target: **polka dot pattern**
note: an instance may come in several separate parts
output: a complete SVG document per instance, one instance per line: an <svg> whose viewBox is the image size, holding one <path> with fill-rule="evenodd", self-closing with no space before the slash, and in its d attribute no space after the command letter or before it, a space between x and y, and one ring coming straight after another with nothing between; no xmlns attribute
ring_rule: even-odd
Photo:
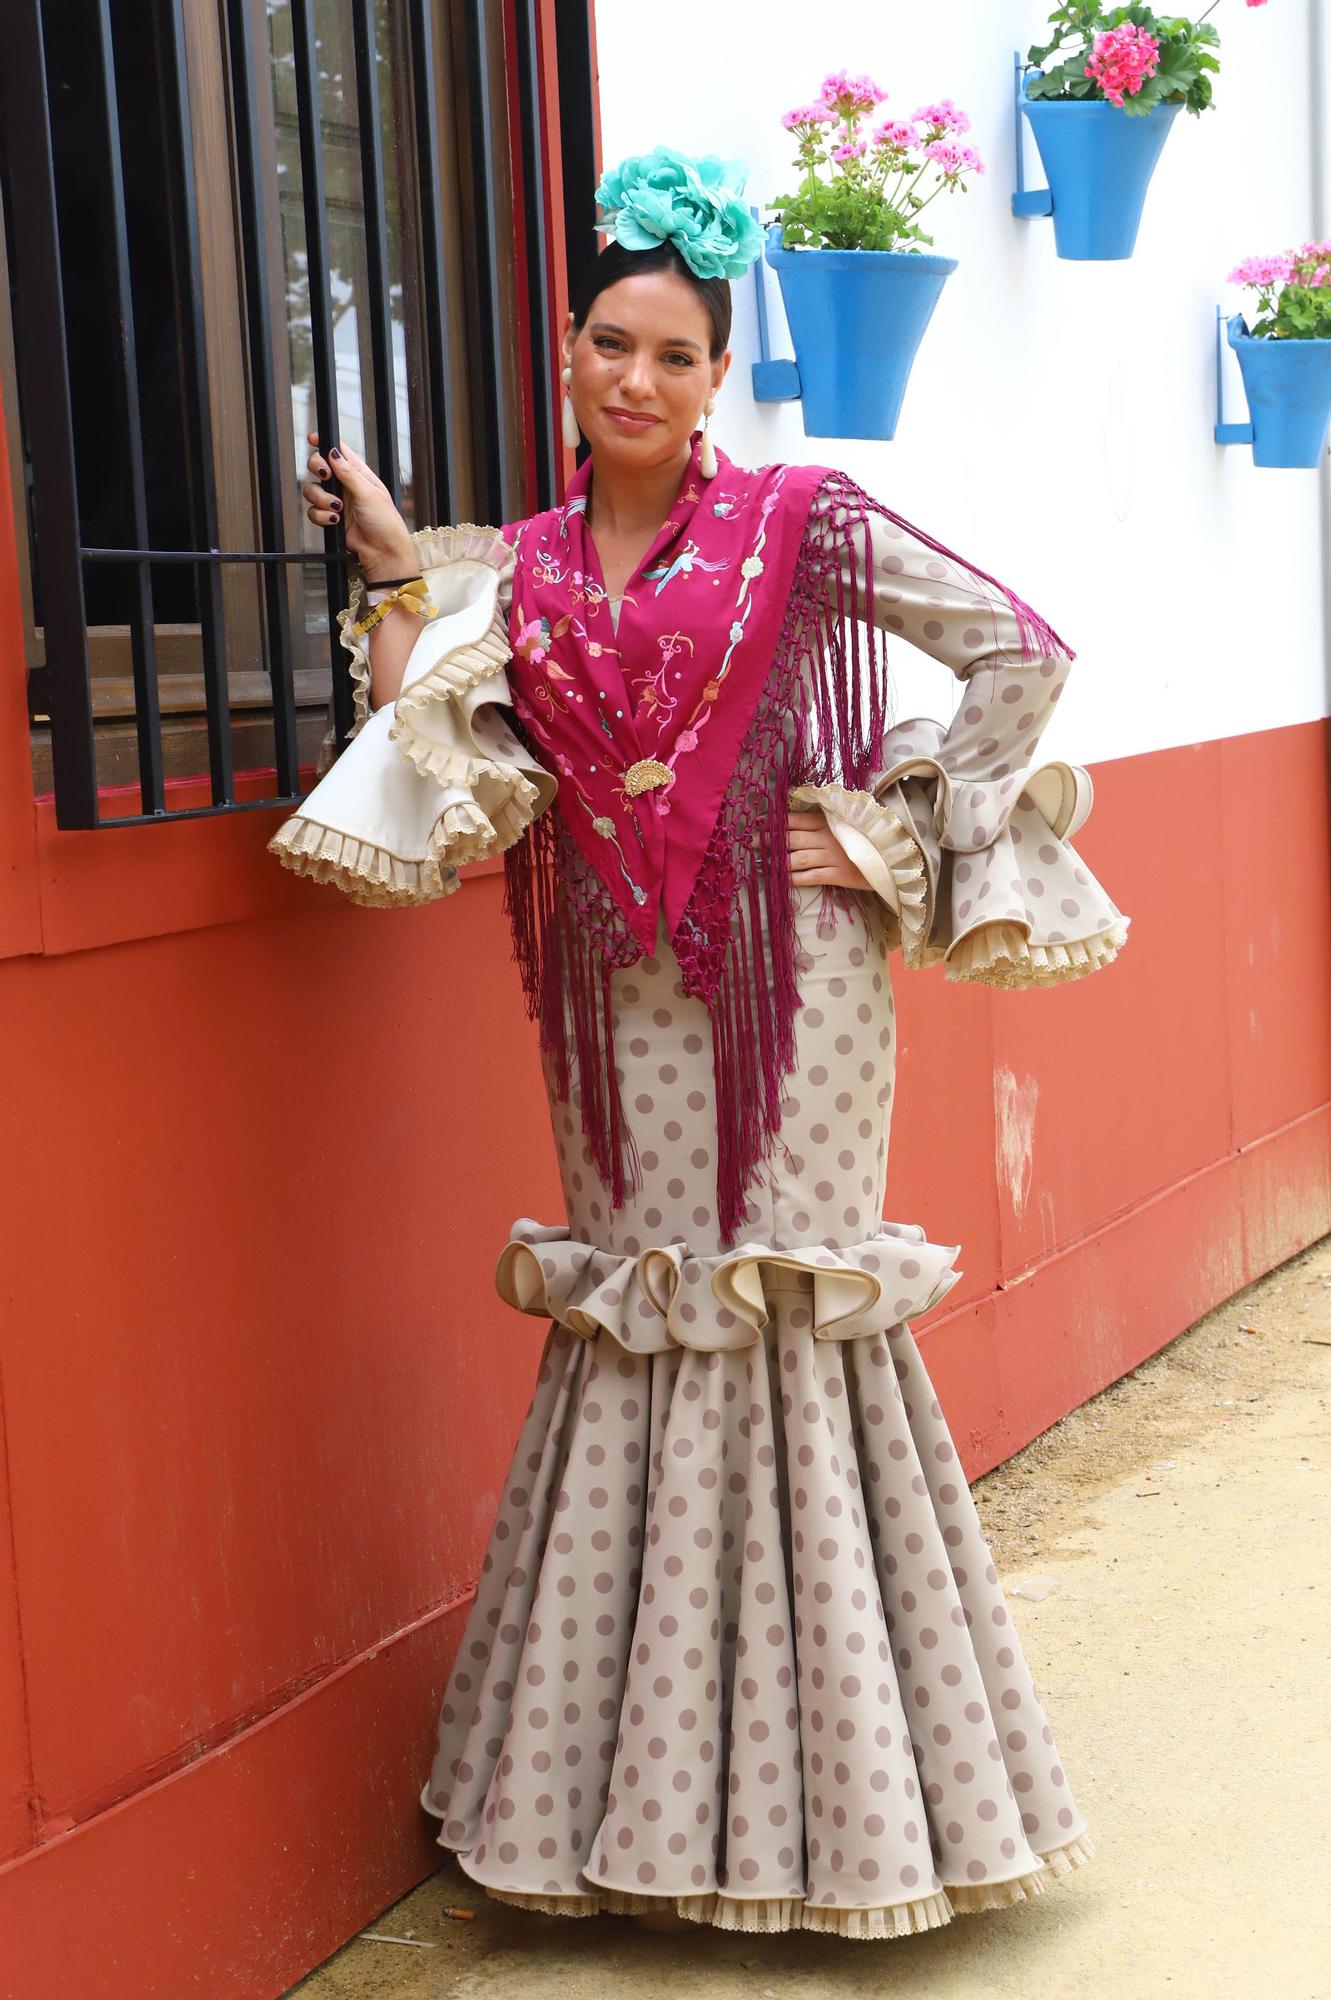
<svg viewBox="0 0 1331 2000"><path fill-rule="evenodd" d="M617 1055L639 1147L644 1185L626 1210L611 1211L582 1145L576 1107L551 1100L569 1222L518 1224L499 1266L505 1297L550 1318L531 1400L514 1448L472 1604L444 1692L432 1769L420 1798L469 1876L494 1895L576 1913L674 1897L708 1922L895 1936L1052 1876L1040 1859L1084 1835L910 1321L955 1283L958 1246L930 1245L918 1225L881 1219L895 1057L895 1011L878 899L854 896L830 918L818 893L797 896L803 1006L779 1145L752 1202L748 1240L723 1248L711 1215L716 1141L707 1024L681 992L669 947L617 976Z"/></svg>

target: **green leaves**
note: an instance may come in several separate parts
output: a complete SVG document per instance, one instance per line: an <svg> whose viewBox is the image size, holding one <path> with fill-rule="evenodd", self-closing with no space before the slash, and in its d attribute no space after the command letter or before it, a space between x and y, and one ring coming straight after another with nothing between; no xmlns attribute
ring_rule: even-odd
<svg viewBox="0 0 1331 2000"><path fill-rule="evenodd" d="M1285 284L1278 301L1274 319L1258 323L1251 329L1254 334L1269 333L1274 337L1297 338L1331 338L1331 289L1292 284Z"/></svg>
<svg viewBox="0 0 1331 2000"><path fill-rule="evenodd" d="M930 244L934 241L913 220L914 211L924 205L918 196L908 195L909 211L892 205L874 190L842 179L788 196L779 197L773 202L782 225L782 241L785 248L809 247L835 249L890 250L911 242Z"/></svg>
<svg viewBox="0 0 1331 2000"><path fill-rule="evenodd" d="M1084 74L1095 34L1131 23L1155 37L1160 44L1157 71L1134 95L1125 96L1121 109L1125 116L1144 116L1162 102L1181 103L1194 117L1213 104L1211 76L1219 72L1217 29L1210 23L1179 15L1156 15L1149 6L1135 3L1106 9L1085 0L1072 0L1049 13L1049 25L1059 31L1051 42L1028 49L1027 62L1039 66L1037 74L1026 77L1026 94L1031 100L1105 101L1096 83ZM1062 58L1047 71L1041 66L1056 53Z"/></svg>

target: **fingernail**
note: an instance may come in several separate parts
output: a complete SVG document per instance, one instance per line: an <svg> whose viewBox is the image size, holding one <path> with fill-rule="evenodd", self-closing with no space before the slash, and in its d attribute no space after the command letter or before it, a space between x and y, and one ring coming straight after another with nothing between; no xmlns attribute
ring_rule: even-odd
<svg viewBox="0 0 1331 2000"><path fill-rule="evenodd" d="M338 447L332 447L329 453L329 457L333 459L337 459L341 456Z"/></svg>

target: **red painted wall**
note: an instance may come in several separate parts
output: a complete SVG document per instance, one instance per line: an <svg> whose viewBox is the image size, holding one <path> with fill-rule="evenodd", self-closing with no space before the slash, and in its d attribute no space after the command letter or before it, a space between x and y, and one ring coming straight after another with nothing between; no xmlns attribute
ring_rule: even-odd
<svg viewBox="0 0 1331 2000"><path fill-rule="evenodd" d="M6 1142L0 1168L0 1995L9 2000L278 1995L438 1862L433 1823L417 1807L442 1687L543 1333L495 1300L492 1267L515 1214L557 1216L557 1187L531 1030L522 1013L493 868L431 910L366 913L281 871L263 849L278 811L146 828L62 834L29 783L13 521L0 517L0 966ZM1331 952L1326 724L1319 723L1125 759L1097 769L1097 807L1078 846L1134 921L1128 950L1109 971L1050 994L994 994L897 971L904 1048L887 1212L965 1246L964 1279L919 1334L972 1478L1159 1347L1211 1305L1331 1227Z"/></svg>

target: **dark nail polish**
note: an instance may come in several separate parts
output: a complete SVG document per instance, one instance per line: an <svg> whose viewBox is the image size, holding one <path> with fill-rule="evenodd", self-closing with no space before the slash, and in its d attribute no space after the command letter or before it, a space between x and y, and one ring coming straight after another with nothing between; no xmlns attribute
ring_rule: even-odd
<svg viewBox="0 0 1331 2000"><path fill-rule="evenodd" d="M340 457L340 453L337 447L331 447L329 454L330 459L337 459Z"/></svg>

